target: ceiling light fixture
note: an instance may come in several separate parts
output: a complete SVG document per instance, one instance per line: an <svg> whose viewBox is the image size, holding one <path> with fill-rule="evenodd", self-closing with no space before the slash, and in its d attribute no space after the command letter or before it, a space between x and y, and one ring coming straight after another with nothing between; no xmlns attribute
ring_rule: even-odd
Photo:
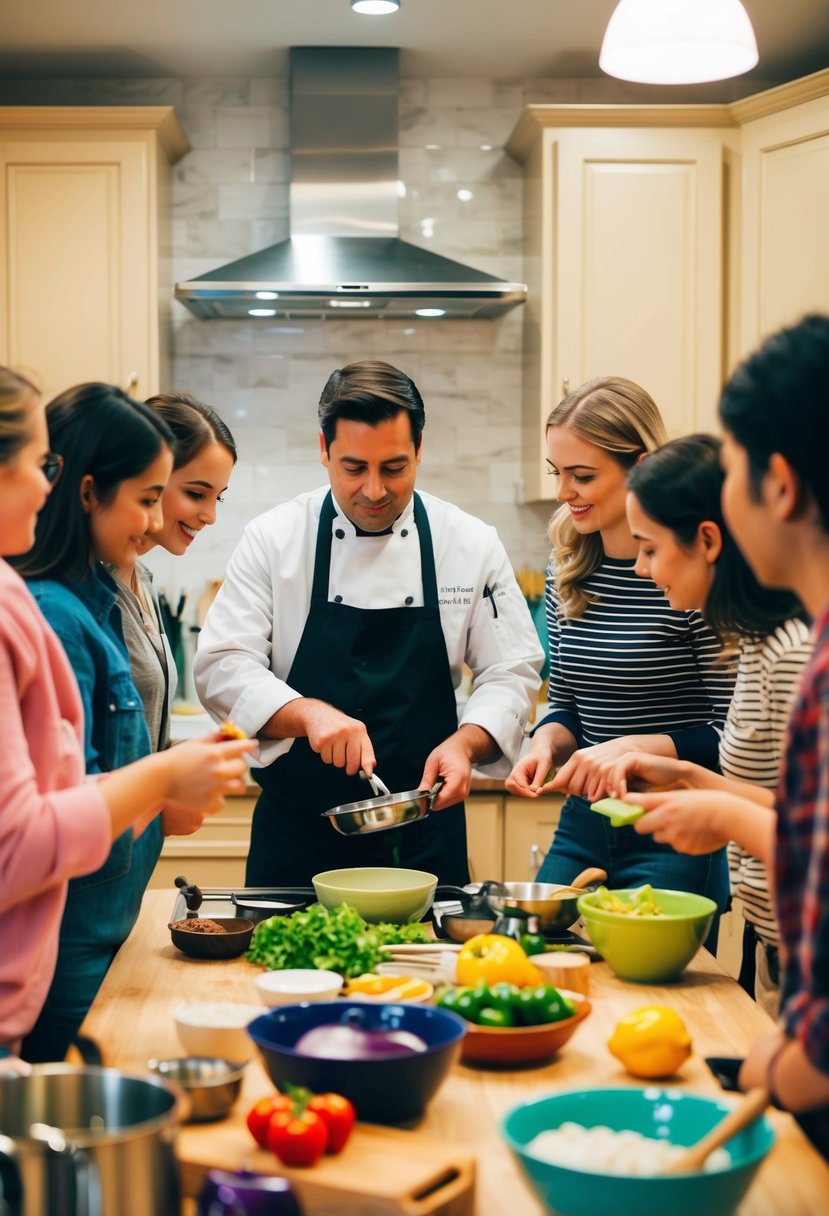
<svg viewBox="0 0 829 1216"><path fill-rule="evenodd" d="M400 9L400 0L351 0L351 6L354 11L366 15L387 15Z"/></svg>
<svg viewBox="0 0 829 1216"><path fill-rule="evenodd" d="M628 81L657 84L690 84L725 79L747 72L757 64L759 56L751 22L741 0L620 0L607 26L599 57L599 66L606 74Z"/></svg>

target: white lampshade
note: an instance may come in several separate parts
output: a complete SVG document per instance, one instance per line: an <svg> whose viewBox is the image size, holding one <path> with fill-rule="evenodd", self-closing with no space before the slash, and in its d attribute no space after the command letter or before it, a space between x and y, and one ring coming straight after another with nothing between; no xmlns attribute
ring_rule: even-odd
<svg viewBox="0 0 829 1216"><path fill-rule="evenodd" d="M620 0L607 26L599 58L599 65L605 73L621 79L652 84L685 84L725 79L748 71L757 64L759 56L751 22L740 0Z"/></svg>
<svg viewBox="0 0 829 1216"><path fill-rule="evenodd" d="M366 15L385 15L397 11L400 7L400 0L351 0L351 7L357 12Z"/></svg>

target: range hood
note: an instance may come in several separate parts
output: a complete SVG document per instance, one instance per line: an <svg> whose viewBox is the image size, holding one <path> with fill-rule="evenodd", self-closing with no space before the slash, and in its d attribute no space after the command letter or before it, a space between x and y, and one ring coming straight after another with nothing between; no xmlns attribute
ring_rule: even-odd
<svg viewBox="0 0 829 1216"><path fill-rule="evenodd" d="M246 318L251 315L305 318L408 318L437 314L445 318L493 318L526 300L526 285L504 281L400 239L398 232L398 50L394 48L293 48L291 52L291 131L290 238L176 286L175 295L199 318Z"/></svg>

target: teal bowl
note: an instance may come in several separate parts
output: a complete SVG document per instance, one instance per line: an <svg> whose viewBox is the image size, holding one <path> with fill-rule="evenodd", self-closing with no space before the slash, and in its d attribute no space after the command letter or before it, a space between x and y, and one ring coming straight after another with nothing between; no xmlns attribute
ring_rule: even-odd
<svg viewBox="0 0 829 1216"><path fill-rule="evenodd" d="M705 941L717 908L713 900L697 894L654 888L653 896L656 906L660 908L660 915L642 916L607 911L595 905L602 896L595 890L578 897L577 905L593 944L614 972L624 980L647 983L664 983L677 979ZM631 894L631 890L619 890L612 893L623 899Z"/></svg>
<svg viewBox="0 0 829 1216"><path fill-rule="evenodd" d="M774 1143L774 1132L765 1116L731 1138L725 1145L732 1164L723 1170L667 1176L629 1176L601 1173L551 1164L528 1151L527 1146L537 1134L571 1121L585 1127L603 1126L615 1131L632 1130L655 1139L668 1139L674 1144L687 1147L701 1138L732 1109L724 1100L688 1094L672 1088L640 1087L562 1092L514 1107L502 1121L501 1131L537 1198L556 1216L595 1216L599 1213L628 1216L731 1216L745 1195L760 1164Z"/></svg>

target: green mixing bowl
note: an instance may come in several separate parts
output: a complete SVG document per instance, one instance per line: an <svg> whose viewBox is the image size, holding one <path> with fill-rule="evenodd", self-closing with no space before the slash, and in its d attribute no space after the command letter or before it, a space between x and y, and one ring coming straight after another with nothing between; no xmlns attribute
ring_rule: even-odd
<svg viewBox="0 0 829 1216"><path fill-rule="evenodd" d="M716 911L716 904L711 899L693 893L653 889L653 899L660 911L660 915L642 916L608 911L596 906L601 897L600 891L588 892L578 898L578 909L583 918L592 942L615 973L624 980L648 983L663 983L676 979L695 955L706 938ZM622 899L633 894L629 889L612 892Z"/></svg>
<svg viewBox="0 0 829 1216"><path fill-rule="evenodd" d="M731 1138L724 1146L732 1161L724 1170L667 1176L630 1176L553 1164L528 1147L535 1136L569 1121L584 1127L606 1126L615 1131L632 1130L650 1138L667 1139L673 1144L689 1146L713 1128L732 1107L728 1100L692 1095L681 1091L650 1086L561 1092L516 1106L501 1123L502 1134L518 1160L527 1181L548 1210L562 1216L700 1216L728 1216L735 1212L774 1141L774 1131L764 1116Z"/></svg>
<svg viewBox="0 0 829 1216"><path fill-rule="evenodd" d="M329 909L345 904L354 907L367 922L388 922L400 924L419 921L431 906L437 884L437 876L423 871L390 867L362 867L331 870L316 875L311 879L320 904Z"/></svg>

